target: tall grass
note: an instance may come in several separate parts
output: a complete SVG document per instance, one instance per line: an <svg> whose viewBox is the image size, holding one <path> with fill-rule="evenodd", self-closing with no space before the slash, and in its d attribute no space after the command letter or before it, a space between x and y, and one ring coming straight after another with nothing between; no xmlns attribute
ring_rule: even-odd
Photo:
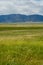
<svg viewBox="0 0 43 65"><path fill-rule="evenodd" d="M25 27L26 28L22 27L18 28L20 27L0 27L0 65L43 65L43 27L40 27L36 28L38 27L34 28L33 27L31 28L27 27L29 28Z"/></svg>

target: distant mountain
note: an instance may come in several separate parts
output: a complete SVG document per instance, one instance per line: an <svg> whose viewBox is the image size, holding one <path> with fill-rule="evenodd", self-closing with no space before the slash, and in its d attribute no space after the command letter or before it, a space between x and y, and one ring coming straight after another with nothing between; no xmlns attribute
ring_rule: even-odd
<svg viewBox="0 0 43 65"><path fill-rule="evenodd" d="M43 22L43 16L41 15L27 15L15 14L11 14L9 15L0 15L0 23L8 23L21 22L32 22L30 21L35 22Z"/></svg>

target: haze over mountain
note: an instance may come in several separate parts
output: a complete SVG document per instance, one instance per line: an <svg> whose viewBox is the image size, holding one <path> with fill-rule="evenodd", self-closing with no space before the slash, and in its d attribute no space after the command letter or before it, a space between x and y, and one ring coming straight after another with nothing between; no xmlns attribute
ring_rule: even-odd
<svg viewBox="0 0 43 65"><path fill-rule="evenodd" d="M33 14L35 15L29 15L17 14L11 14L7 15L0 15L0 23L9 23L22 22L43 22L43 16L41 15Z"/></svg>
<svg viewBox="0 0 43 65"><path fill-rule="evenodd" d="M32 22L30 21L35 22L43 22L43 0L0 0L0 23L7 23L20 22Z"/></svg>

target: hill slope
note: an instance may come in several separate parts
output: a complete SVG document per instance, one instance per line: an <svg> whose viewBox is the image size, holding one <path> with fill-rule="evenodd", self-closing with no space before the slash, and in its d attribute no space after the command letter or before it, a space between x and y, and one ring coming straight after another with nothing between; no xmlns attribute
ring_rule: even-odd
<svg viewBox="0 0 43 65"><path fill-rule="evenodd" d="M43 16L41 15L30 15L26 16L28 15L15 14L11 14L9 15L0 15L0 23L6 23L4 22L8 23L11 22L9 23L18 22L31 22L29 21L36 22L43 22Z"/></svg>

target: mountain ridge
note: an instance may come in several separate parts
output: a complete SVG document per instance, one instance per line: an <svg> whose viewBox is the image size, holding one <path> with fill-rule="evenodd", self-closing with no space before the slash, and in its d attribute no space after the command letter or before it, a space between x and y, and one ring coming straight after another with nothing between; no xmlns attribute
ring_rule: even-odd
<svg viewBox="0 0 43 65"><path fill-rule="evenodd" d="M0 23L9 23L22 22L32 22L30 21L35 22L43 22L43 15L33 14L34 15L29 15L17 14L11 14L7 15L0 15Z"/></svg>

